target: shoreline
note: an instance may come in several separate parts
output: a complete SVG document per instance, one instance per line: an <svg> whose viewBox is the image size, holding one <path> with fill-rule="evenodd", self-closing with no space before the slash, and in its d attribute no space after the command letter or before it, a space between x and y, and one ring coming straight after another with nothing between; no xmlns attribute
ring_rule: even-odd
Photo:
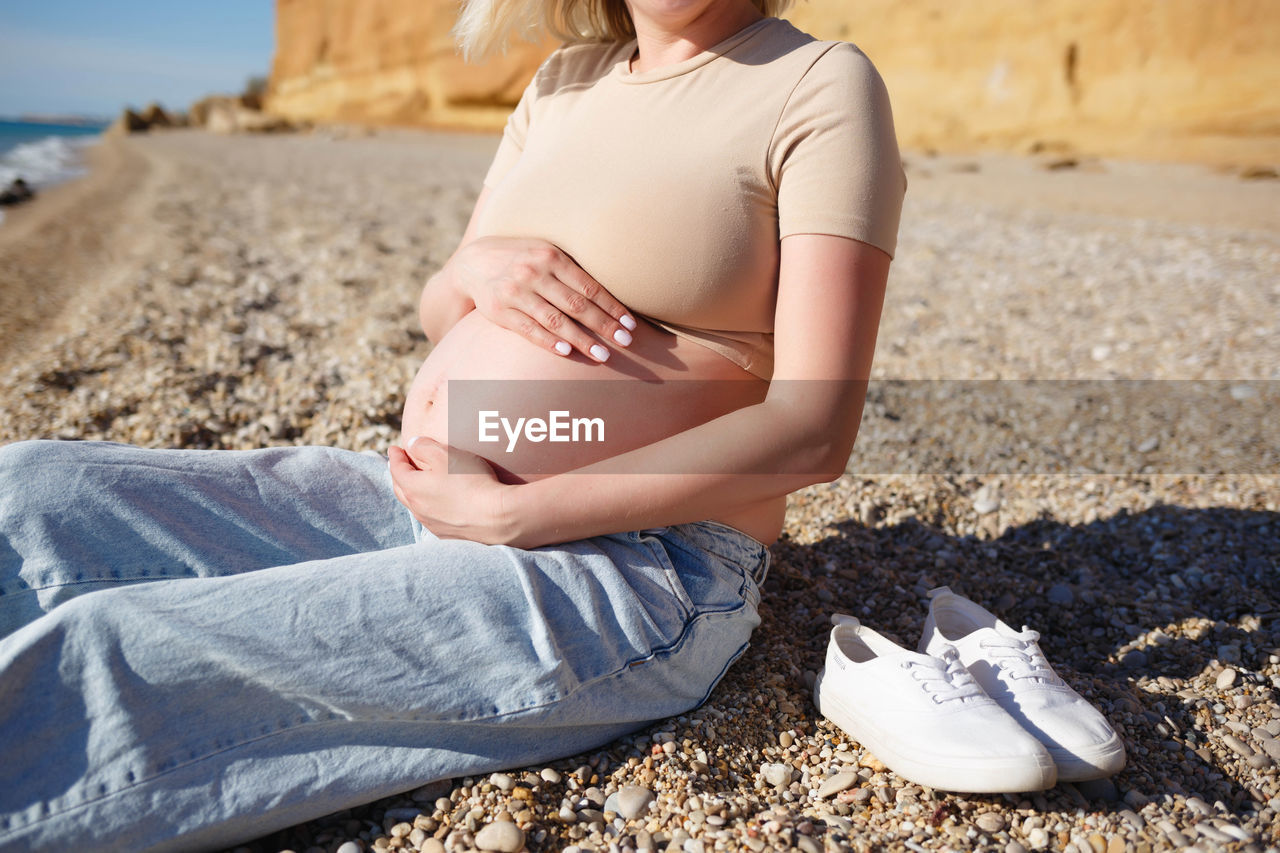
<svg viewBox="0 0 1280 853"><path fill-rule="evenodd" d="M153 164L122 140L107 136L85 150L84 174L42 190L33 200L7 209L5 219L0 225L0 359L28 345L62 321L67 302L84 291L96 288L103 280L127 271L136 242L125 233L145 212L147 195L153 187Z"/></svg>

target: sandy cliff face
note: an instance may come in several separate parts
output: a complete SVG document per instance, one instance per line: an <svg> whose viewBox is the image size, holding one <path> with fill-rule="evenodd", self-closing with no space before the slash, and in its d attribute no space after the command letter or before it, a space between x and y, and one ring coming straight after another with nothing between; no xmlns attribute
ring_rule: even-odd
<svg viewBox="0 0 1280 853"><path fill-rule="evenodd" d="M798 4L792 20L817 36L854 41L876 62L891 89L902 143L914 147L997 147L1024 150L1037 144L1068 146L1082 151L1147 158L1219 161L1280 159L1280 5L1272 0L827 0Z"/></svg>
<svg viewBox="0 0 1280 853"><path fill-rule="evenodd" d="M812 0L799 3L790 17L809 33L857 43L878 65L892 94L900 139L911 148L1054 150L1155 159L1219 162L1280 162L1280 7L1276 0ZM268 108L289 118L498 128L551 43L517 44L506 54L475 67L461 62L448 35L456 8L456 0L277 0L277 45Z"/></svg>
<svg viewBox="0 0 1280 853"><path fill-rule="evenodd" d="M456 0L276 0L276 48L266 109L292 119L414 125L430 124L482 128L500 127L542 58L555 46L549 41L536 45L517 42L505 53L478 66L464 63L449 34L458 5Z"/></svg>

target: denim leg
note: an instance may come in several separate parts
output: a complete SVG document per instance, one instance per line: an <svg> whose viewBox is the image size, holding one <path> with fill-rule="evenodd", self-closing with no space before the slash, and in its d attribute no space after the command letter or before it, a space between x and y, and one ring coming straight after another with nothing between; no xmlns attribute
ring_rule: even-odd
<svg viewBox="0 0 1280 853"><path fill-rule="evenodd" d="M307 819L440 779L526 765L598 746L647 723L697 706L743 649L756 623L757 584L768 558L761 545L718 525L683 527L610 536L531 551L428 538L414 544L226 576L178 579L116 587L73 598L0 642L0 850L59 849L73 838L80 849L191 850L228 846Z"/></svg>
<svg viewBox="0 0 1280 853"><path fill-rule="evenodd" d="M248 451L151 450L113 443L34 441L0 447L0 638L76 595L108 587L167 578L208 577L388 548L415 541L412 519L397 502L390 487L384 458L331 448L295 447Z"/></svg>

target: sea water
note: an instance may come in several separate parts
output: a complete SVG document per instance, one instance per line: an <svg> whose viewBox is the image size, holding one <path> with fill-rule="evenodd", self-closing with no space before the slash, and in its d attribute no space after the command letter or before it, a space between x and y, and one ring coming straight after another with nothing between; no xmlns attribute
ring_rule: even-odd
<svg viewBox="0 0 1280 853"><path fill-rule="evenodd" d="M84 152L88 146L98 141L103 130L103 125L77 124L61 124L0 120L0 189L6 188L15 178L21 178L37 191L78 176L84 172Z"/></svg>

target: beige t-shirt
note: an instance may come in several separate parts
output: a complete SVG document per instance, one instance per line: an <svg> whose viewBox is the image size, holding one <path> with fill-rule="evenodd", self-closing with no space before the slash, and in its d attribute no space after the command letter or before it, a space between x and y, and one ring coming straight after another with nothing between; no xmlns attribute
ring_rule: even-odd
<svg viewBox="0 0 1280 853"><path fill-rule="evenodd" d="M491 192L478 225L478 234L542 238L560 247L626 306L672 332L713 349L759 377L771 378L780 238L799 233L839 235L869 243L893 255L906 185L885 85L867 57L850 43L818 41L782 20L766 17L692 59L649 72L633 73L628 69L636 42L573 45L556 51L540 68L511 117L485 183Z"/></svg>

